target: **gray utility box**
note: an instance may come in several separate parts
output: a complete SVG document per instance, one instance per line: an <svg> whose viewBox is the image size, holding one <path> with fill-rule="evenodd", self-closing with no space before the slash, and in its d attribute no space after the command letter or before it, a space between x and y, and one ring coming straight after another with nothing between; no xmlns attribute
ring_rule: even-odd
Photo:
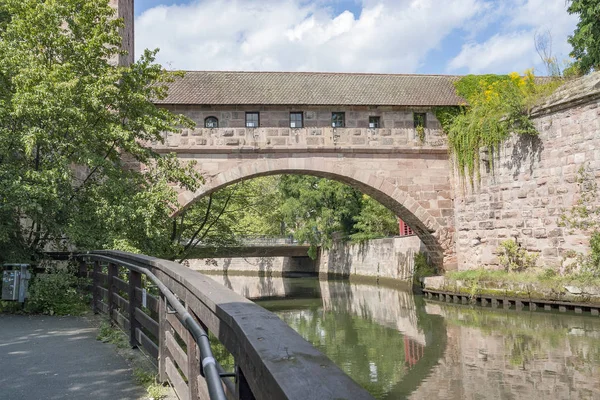
<svg viewBox="0 0 600 400"><path fill-rule="evenodd" d="M26 269L30 266L26 264L6 264L2 266L2 300L24 302L27 295L28 283L31 277L30 272Z"/></svg>

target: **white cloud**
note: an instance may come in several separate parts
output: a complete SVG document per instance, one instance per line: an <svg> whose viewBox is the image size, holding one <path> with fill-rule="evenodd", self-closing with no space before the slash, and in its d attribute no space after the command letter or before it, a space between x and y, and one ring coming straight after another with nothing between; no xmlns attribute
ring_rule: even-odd
<svg viewBox="0 0 600 400"><path fill-rule="evenodd" d="M534 67L537 74L545 74L546 72L535 49L534 38L537 33L550 32L553 38L552 53L561 62L567 59L571 48L566 39L573 31L577 22L577 17L567 14L565 0L512 0L501 3L494 14L497 18L487 20L488 24L498 24L497 32L490 37L482 41L471 40L463 45L461 51L448 63L448 72L465 71L469 73L505 73L513 71L522 72L526 69Z"/></svg>
<svg viewBox="0 0 600 400"><path fill-rule="evenodd" d="M360 14L356 15L349 11L334 16L327 1L285 0L201 0L190 4L149 9L136 19L136 47L139 51L146 48L161 48L158 61L175 69L206 70L281 70L383 72L416 72L430 50L436 48L449 33L465 25L485 9L485 0L363 0Z"/></svg>
<svg viewBox="0 0 600 400"><path fill-rule="evenodd" d="M458 70L465 67L469 73L507 72L503 68L509 67L511 71L521 71L531 67L536 61L536 57L532 35L528 31L495 35L482 43L470 43L463 46L461 52L449 62L449 70Z"/></svg>

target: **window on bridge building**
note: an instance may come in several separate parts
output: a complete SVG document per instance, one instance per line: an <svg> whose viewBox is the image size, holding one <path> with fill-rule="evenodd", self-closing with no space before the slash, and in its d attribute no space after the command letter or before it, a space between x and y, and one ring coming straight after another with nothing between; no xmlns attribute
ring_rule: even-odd
<svg viewBox="0 0 600 400"><path fill-rule="evenodd" d="M260 123L259 116L259 112L246 112L246 127L251 128L258 128Z"/></svg>
<svg viewBox="0 0 600 400"><path fill-rule="evenodd" d="M303 112L291 112L290 115L290 127L293 128L302 128L303 126Z"/></svg>
<svg viewBox="0 0 600 400"><path fill-rule="evenodd" d="M381 128L380 117L376 116L372 116L370 117L369 118L369 128L374 129Z"/></svg>
<svg viewBox="0 0 600 400"><path fill-rule="evenodd" d="M218 119L215 117L214 117L210 116L212 117L207 117L205 120L205 128L218 128Z"/></svg>
<svg viewBox="0 0 600 400"><path fill-rule="evenodd" d="M337 128L343 128L345 125L345 113L343 112L333 112L332 115L332 127Z"/></svg>
<svg viewBox="0 0 600 400"><path fill-rule="evenodd" d="M427 126L427 114L425 113L414 113L413 116L414 124L414 128L416 128L420 126L424 128L428 127Z"/></svg>

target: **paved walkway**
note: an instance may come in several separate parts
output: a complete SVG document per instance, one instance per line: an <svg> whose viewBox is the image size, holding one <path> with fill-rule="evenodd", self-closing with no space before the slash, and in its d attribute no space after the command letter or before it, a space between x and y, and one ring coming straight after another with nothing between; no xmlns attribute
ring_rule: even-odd
<svg viewBox="0 0 600 400"><path fill-rule="evenodd" d="M96 331L84 318L70 317L26 316L0 315L0 400L79 399L92 400L141 399L145 398L145 390L134 383L131 371L124 359L117 354L114 347L96 340Z"/></svg>

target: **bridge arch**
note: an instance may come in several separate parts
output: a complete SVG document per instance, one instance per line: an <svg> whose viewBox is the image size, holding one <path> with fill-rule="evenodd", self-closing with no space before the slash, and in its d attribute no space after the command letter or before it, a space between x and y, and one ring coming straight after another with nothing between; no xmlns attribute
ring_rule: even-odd
<svg viewBox="0 0 600 400"><path fill-rule="evenodd" d="M260 158L240 162L228 166L205 177L205 184L194 192L186 191L179 194L180 209L175 214L183 212L199 199L226 187L241 181L264 176L285 174L308 175L331 179L347 184L368 195L387 207L408 224L425 245L429 254L431 261L440 267L449 267L444 261L452 258L454 253L453 242L453 229L440 223L439 210L435 210L437 215L435 215L427 209L409 193L396 185L393 180L378 175L370 171L360 168L360 164L340 163L336 158L318 157L313 156L304 157Z"/></svg>

